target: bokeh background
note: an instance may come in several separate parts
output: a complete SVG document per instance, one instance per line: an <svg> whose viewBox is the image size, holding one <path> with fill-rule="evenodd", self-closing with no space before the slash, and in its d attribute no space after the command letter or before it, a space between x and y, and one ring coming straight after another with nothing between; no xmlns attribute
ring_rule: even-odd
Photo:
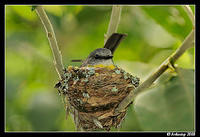
<svg viewBox="0 0 200 137"><path fill-rule="evenodd" d="M31 5L7 5L5 8L5 32L6 36L5 55L6 84L5 97L5 123L6 131L75 131L75 127L71 117L66 120L64 106L62 100L54 86L58 80L58 76L54 67L52 53L42 24L35 11L31 11ZM182 42L192 29L192 24L190 20L182 6L167 5L161 6L145 5L147 6L123 6L118 32L129 34L126 38L120 45L116 51L114 57L114 62L128 72L141 78L141 82L162 63ZM187 50L176 63L181 69L178 75L171 71L167 71L148 91L141 94L135 99L135 103L130 107L126 118L122 125L121 131L194 131L194 88L195 48ZM55 5L57 6L44 6L48 16L51 21L54 28L59 47L62 53L64 66L72 65L79 66L80 63L69 62L73 59L85 59L90 52L97 48L103 47L104 39L104 35L107 31L111 13L112 6L62 5L64 6ZM194 6L190 6L194 13Z"/></svg>

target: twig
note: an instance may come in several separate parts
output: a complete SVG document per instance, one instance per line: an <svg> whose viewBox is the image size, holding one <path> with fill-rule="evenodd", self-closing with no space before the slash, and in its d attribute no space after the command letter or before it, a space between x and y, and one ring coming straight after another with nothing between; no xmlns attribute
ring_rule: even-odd
<svg viewBox="0 0 200 137"><path fill-rule="evenodd" d="M170 56L161 64L159 68L146 79L139 87L134 90L132 90L126 98L120 103L118 107L115 111L116 115L119 111L120 112L124 111L124 107L125 109L131 101L140 93L145 89L151 86L151 84L173 64L187 49L192 47L194 44L194 29L193 29L183 42L181 46Z"/></svg>
<svg viewBox="0 0 200 137"><path fill-rule="evenodd" d="M107 40L113 33L117 32L118 27L120 20L121 13L122 7L120 6L115 6L115 5L112 7L112 11L109 24L107 32L104 36L104 44L105 44Z"/></svg>
<svg viewBox="0 0 200 137"><path fill-rule="evenodd" d="M64 77L63 71L64 67L62 62L62 58L61 51L60 51L58 46L57 43L54 31L51 23L42 6L37 6L35 9L42 22L47 34L47 35L50 45L53 55L54 59L54 64L60 79Z"/></svg>
<svg viewBox="0 0 200 137"><path fill-rule="evenodd" d="M195 25L195 16L194 16L192 11L189 5L184 5L183 7L184 9L187 13L189 17L192 22L193 26Z"/></svg>
<svg viewBox="0 0 200 137"><path fill-rule="evenodd" d="M60 79L64 78L64 74L63 71L64 67L62 61L62 56L58 46L57 43L54 31L50 21L47 16L43 8L41 7L43 6L36 6L38 7L34 7L37 13L41 20L46 31L47 35L50 45L53 55L54 59L54 64ZM68 117L68 113L70 105L68 102L68 100L66 100L66 118ZM70 113L72 117L78 118L77 114ZM76 126L77 126L77 125L76 121L74 121Z"/></svg>

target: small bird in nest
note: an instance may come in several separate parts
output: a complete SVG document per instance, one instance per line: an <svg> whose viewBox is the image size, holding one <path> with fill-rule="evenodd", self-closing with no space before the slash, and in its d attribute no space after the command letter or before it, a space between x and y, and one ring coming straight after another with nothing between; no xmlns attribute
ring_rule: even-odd
<svg viewBox="0 0 200 137"><path fill-rule="evenodd" d="M67 77L62 81L66 81L66 83L62 85L60 81L55 87L57 88L61 87L65 87L63 90L67 95L70 99L66 99L66 117L71 109L72 110L74 117L75 124L78 130L81 126L85 130L92 130L98 128L102 129L104 128L110 130L110 127L114 125L118 125L125 115L125 112L119 114L121 115L114 116L112 113L112 108L113 110L112 103L114 102L107 102L109 99L107 99L106 96L99 97L103 94L113 94L113 96L109 98L113 101L117 95L118 100L123 98L132 90L127 87L131 84L137 87L139 83L139 78L133 77L126 72L116 66L113 61L113 55L120 43L127 35L118 33L113 33L108 39L105 44L103 48L98 48L91 52L85 60L72 60L72 62L81 62L80 68L72 67L68 67L68 69L65 73ZM99 112L94 114L106 113L100 116L104 118L99 121L96 119L100 118L96 115L92 118L95 125L91 124L91 115L95 115L88 110L93 110L94 106ZM105 68L109 68L105 71L99 71L101 73L95 73L94 68L99 68L102 70ZM106 74L107 79L101 79L102 77L96 76L92 74L97 74L101 75ZM79 77L78 72L82 72L84 74L84 78ZM79 113L79 108L84 108L85 113ZM82 82L86 83L88 82L90 86L86 88L85 84L81 85ZM108 84L105 88L101 83L105 82ZM85 68L89 71L86 76L84 70ZM98 93L93 92L98 86ZM118 90L122 91L123 88L123 92L116 94ZM95 79L88 79L88 76L91 76ZM87 124L84 124L86 118L88 118ZM77 73L70 74L71 71L75 72L75 69ZM84 94L82 98L82 89L84 89ZM98 102L98 98L100 97L102 102ZM84 107L85 99L86 101L87 107ZM105 107L101 110L100 108L105 105ZM75 108L71 105L76 106L77 109L73 109ZM106 93L107 90L112 92ZM94 87L90 85L95 85L95 89ZM87 110L89 114L86 115ZM116 102L113 103L117 106ZM104 104L99 106L100 103ZM117 74L113 75L113 72ZM68 89L68 92L64 91ZM79 93L75 93L76 90ZM80 105L76 102L80 102ZM107 107L107 106L111 105L111 107ZM124 77L121 78L122 74ZM120 89L116 86L121 87ZM78 85L77 82L80 81ZM90 123L88 128L88 123ZM99 88L98 84L100 85Z"/></svg>
<svg viewBox="0 0 200 137"><path fill-rule="evenodd" d="M89 54L89 55L84 61L80 60L72 60L72 62L82 62L82 65L79 67L105 67L113 69L116 67L112 60L113 56L114 53L121 41L127 36L126 34L114 33L108 38L108 39L105 44L103 48L100 48L96 49Z"/></svg>

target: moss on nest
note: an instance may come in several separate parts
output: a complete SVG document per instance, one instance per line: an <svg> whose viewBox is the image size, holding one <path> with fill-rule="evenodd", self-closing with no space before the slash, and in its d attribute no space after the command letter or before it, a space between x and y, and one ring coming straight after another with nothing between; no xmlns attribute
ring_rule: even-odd
<svg viewBox="0 0 200 137"><path fill-rule="evenodd" d="M54 86L58 89L59 93L63 94L66 98L70 105L70 107L78 111L78 123L80 127L84 130L88 131L101 130L107 130L109 131L111 127L117 128L125 117L126 111L122 112L117 115L114 115L114 112L119 103L127 96L132 89L136 88L139 84L139 78L133 76L121 69L117 67L113 69L105 68L93 68L83 67L81 68L69 66L67 70L65 68L64 72L65 78L61 80Z"/></svg>

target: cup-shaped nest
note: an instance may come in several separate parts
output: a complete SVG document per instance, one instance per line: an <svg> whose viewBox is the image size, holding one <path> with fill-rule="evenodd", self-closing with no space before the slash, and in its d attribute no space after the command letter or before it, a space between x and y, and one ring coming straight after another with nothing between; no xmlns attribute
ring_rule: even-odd
<svg viewBox="0 0 200 137"><path fill-rule="evenodd" d="M54 86L58 89L59 93L63 94L66 98L69 103L71 109L71 113L75 113L73 111L75 110L79 113L76 116L78 120L78 124L82 129L86 131L103 130L107 130L109 131L112 126L116 128L120 126L121 122L124 118L126 113L126 110L117 114L113 114L115 110L122 100L128 95L130 91L136 88L139 84L139 78L131 75L123 70L117 67L111 69L108 67L101 68L83 67L79 68L77 67L73 67L69 66L67 70L65 68L64 72L65 78L61 80Z"/></svg>

